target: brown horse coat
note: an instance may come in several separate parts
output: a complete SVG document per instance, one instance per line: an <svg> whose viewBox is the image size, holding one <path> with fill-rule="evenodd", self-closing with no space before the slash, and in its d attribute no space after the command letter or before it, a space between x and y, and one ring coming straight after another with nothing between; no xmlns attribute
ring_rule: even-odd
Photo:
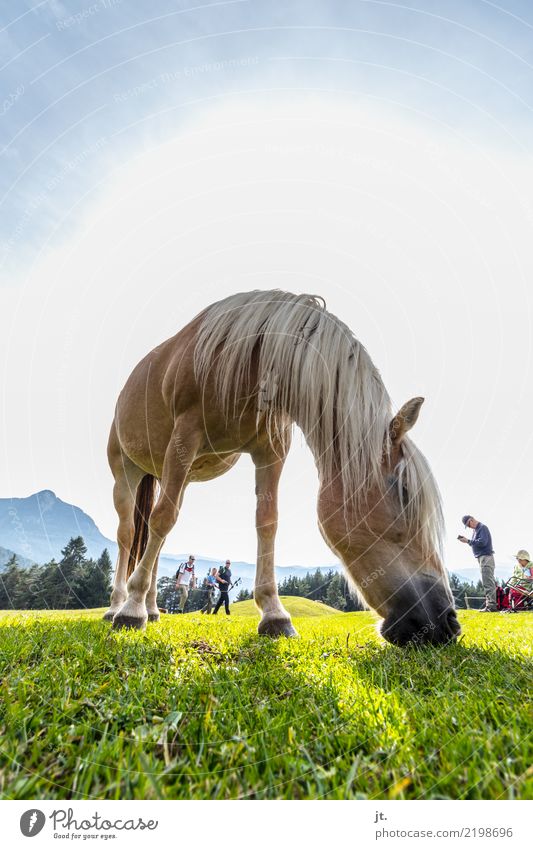
<svg viewBox="0 0 533 849"><path fill-rule="evenodd" d="M173 337L157 347L137 365L120 394L109 439L108 457L115 479L114 500L119 518L118 535L119 555L110 609L105 616L116 626L140 627L159 618L156 602L157 560L165 538L175 523L187 484L192 480L206 481L229 471L242 453L250 453L256 469L257 567L254 598L261 611L260 634L295 634L289 615L279 601L274 572L274 545L277 523L277 488L295 422L302 430L316 461L320 482L318 513L320 531L347 569L348 577L371 607L384 618L382 634L392 642L446 642L459 631L447 578L439 555L442 515L438 491L428 464L406 435L415 422L423 399L414 398L392 417L389 397L367 352L346 326L315 297L272 290L240 293L210 306ZM161 488L156 501L156 482Z"/></svg>

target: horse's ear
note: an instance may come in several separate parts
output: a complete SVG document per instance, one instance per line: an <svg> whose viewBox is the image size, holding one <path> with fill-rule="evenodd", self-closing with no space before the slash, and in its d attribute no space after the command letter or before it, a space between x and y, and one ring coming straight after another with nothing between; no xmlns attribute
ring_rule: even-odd
<svg viewBox="0 0 533 849"><path fill-rule="evenodd" d="M424 397L415 397L404 404L391 421L389 427L389 433L392 444L399 444L405 435L413 426L416 422L422 405L424 401Z"/></svg>

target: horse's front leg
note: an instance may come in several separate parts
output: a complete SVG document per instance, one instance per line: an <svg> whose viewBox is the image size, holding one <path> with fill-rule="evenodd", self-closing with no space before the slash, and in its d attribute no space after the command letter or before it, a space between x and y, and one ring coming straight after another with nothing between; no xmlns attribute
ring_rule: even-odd
<svg viewBox="0 0 533 849"><path fill-rule="evenodd" d="M257 565L254 592L254 600L262 614L258 629L259 634L274 636L295 636L296 632L292 624L290 615L280 602L275 575L274 550L278 516L277 504L278 496L278 485L285 458L284 453L277 453L269 447L252 453L252 458L256 468L256 496Z"/></svg>
<svg viewBox="0 0 533 849"><path fill-rule="evenodd" d="M160 613L157 604L157 581L159 554L155 560L152 571L151 583L146 598L146 608L149 622L156 622L160 620ZM185 490L185 484L181 490L178 502L178 513L181 507Z"/></svg>
<svg viewBox="0 0 533 849"><path fill-rule="evenodd" d="M113 619L113 627L144 628L150 614L157 610L155 599L157 574L157 562L160 551L167 535L174 525L177 519L183 489L199 443L199 435L189 433L176 426L165 455L159 498L149 517L149 530L146 550L127 583L128 598ZM148 594L151 589L153 594L147 611Z"/></svg>

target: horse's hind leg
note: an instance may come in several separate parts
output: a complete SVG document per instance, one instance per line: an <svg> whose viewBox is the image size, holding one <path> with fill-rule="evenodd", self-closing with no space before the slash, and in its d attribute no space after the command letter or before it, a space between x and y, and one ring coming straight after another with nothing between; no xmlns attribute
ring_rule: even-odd
<svg viewBox="0 0 533 849"><path fill-rule="evenodd" d="M282 605L278 595L274 563L274 546L277 527L277 515L278 483L283 468L287 446L282 450L281 445L277 453L271 446L259 448L251 454L256 468L256 525L258 546L256 574L254 592L254 599L263 614L257 630L261 634L273 636L295 636L296 632L292 624L290 615Z"/></svg>
<svg viewBox="0 0 533 849"><path fill-rule="evenodd" d="M148 523L149 527L148 538L144 553L127 583L128 597L114 618L113 627L143 628L148 618L147 597L151 587L153 595L156 588L156 562L165 538L176 522L182 494L190 467L195 457L201 434L187 432L182 428L176 427L166 450L159 498L150 515Z"/></svg>
<svg viewBox="0 0 533 849"><path fill-rule="evenodd" d="M157 579L159 554L155 559L152 569L151 583L146 598L146 608L149 622L157 622L161 618L157 604Z"/></svg>
<svg viewBox="0 0 533 849"><path fill-rule="evenodd" d="M145 473L119 451L116 453L110 453L110 462L115 481L113 492L113 498L119 521L117 533L117 541L119 550L113 589L111 594L110 605L103 618L108 621L112 621L115 615L127 598L126 580L129 555L134 535L134 513L137 488Z"/></svg>

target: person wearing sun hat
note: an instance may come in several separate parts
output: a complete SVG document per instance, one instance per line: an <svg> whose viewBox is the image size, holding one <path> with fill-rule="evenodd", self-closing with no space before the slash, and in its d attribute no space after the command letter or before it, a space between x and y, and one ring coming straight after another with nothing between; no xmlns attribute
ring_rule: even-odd
<svg viewBox="0 0 533 849"><path fill-rule="evenodd" d="M463 525L473 530L473 537L469 539L462 535L458 536L458 540L471 546L474 555L478 561L480 567L482 582L485 594L485 606L481 612L497 612L495 572L495 565L491 534L488 527L472 516L468 514L462 517Z"/></svg>
<svg viewBox="0 0 533 849"><path fill-rule="evenodd" d="M533 590L533 563L527 550L522 549L518 551L515 557L517 561L514 571L509 583L514 589L524 590L529 593Z"/></svg>

